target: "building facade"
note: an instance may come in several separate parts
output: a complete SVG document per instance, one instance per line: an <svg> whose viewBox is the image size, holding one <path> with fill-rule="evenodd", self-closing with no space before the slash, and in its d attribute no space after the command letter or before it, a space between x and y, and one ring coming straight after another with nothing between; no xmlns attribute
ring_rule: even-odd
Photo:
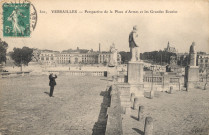
<svg viewBox="0 0 209 135"><path fill-rule="evenodd" d="M67 51L60 52L48 50L40 50L40 54L35 58L39 58L39 63L47 65L65 64L105 64L109 63L111 54L111 52L99 52L89 51L85 53L80 53L79 51L75 52L65 52ZM119 53L117 55L117 61L120 65L121 61L121 57Z"/></svg>
<svg viewBox="0 0 209 135"><path fill-rule="evenodd" d="M173 53L177 53L177 49L176 51L175 47L170 47L170 43L168 41L167 48L164 48L164 51Z"/></svg>
<svg viewBox="0 0 209 135"><path fill-rule="evenodd" d="M202 72L204 72L206 69L208 72L209 68L209 61L208 63L209 59L209 54L198 54L197 57L197 65L199 66L199 70Z"/></svg>
<svg viewBox="0 0 209 135"><path fill-rule="evenodd" d="M32 62L38 62L40 58L40 56L41 50L37 49L38 48L33 48L33 53Z"/></svg>
<svg viewBox="0 0 209 135"><path fill-rule="evenodd" d="M48 65L53 65L57 64L57 56L59 52L54 51L50 50L41 50L40 53L39 57L39 61L41 64Z"/></svg>

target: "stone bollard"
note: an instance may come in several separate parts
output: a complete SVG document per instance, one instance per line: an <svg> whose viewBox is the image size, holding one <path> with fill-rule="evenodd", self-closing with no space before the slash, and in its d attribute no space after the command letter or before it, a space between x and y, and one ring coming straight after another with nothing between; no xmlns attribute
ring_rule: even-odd
<svg viewBox="0 0 209 135"><path fill-rule="evenodd" d="M138 115L138 121L142 120L143 119L144 107L145 106L139 106Z"/></svg>
<svg viewBox="0 0 209 135"><path fill-rule="evenodd" d="M188 93L189 89L189 83L187 83L186 86L186 90Z"/></svg>
<svg viewBox="0 0 209 135"><path fill-rule="evenodd" d="M117 76L113 75L115 76L112 76L112 78L113 82L117 82Z"/></svg>
<svg viewBox="0 0 209 135"><path fill-rule="evenodd" d="M137 110L139 103L139 99L138 98L134 98L133 109L136 110Z"/></svg>
<svg viewBox="0 0 209 135"><path fill-rule="evenodd" d="M132 108L129 107L125 108L125 114L131 114L131 109Z"/></svg>
<svg viewBox="0 0 209 135"><path fill-rule="evenodd" d="M112 81L114 81L114 76L112 76Z"/></svg>
<svg viewBox="0 0 209 135"><path fill-rule="evenodd" d="M131 93L130 101L133 102L134 102L135 94L136 93Z"/></svg>
<svg viewBox="0 0 209 135"><path fill-rule="evenodd" d="M150 99L153 99L154 97L154 91L152 89L150 92Z"/></svg>
<svg viewBox="0 0 209 135"><path fill-rule="evenodd" d="M153 119L150 117L146 117L145 122L144 131L144 135L153 135Z"/></svg>
<svg viewBox="0 0 209 135"><path fill-rule="evenodd" d="M122 114L126 114L126 108L125 107L121 107Z"/></svg>
<svg viewBox="0 0 209 135"><path fill-rule="evenodd" d="M205 91L207 88L207 83L205 83L204 88Z"/></svg>
<svg viewBox="0 0 209 135"><path fill-rule="evenodd" d="M169 94L172 94L173 92L173 86L170 86Z"/></svg>

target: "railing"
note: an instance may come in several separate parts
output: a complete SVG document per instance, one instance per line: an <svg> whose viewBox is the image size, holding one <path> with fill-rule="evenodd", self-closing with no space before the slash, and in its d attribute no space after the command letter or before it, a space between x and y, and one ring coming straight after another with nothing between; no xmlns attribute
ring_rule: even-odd
<svg viewBox="0 0 209 135"><path fill-rule="evenodd" d="M7 72L2 72L4 73L0 73L0 78L16 77L19 76L29 75L30 72L17 72L13 73Z"/></svg>
<svg viewBox="0 0 209 135"><path fill-rule="evenodd" d="M207 82L209 82L209 78L205 79L207 78L205 77L200 77L199 80L199 82L206 82L207 79Z"/></svg>
<svg viewBox="0 0 209 135"><path fill-rule="evenodd" d="M127 71L118 71L118 75L127 75Z"/></svg>
<svg viewBox="0 0 209 135"><path fill-rule="evenodd" d="M163 82L163 76L152 76L154 77L150 76L144 76L143 82L152 83L153 81L153 84L162 84Z"/></svg>
<svg viewBox="0 0 209 135"><path fill-rule="evenodd" d="M175 84L175 83L179 83L180 82L179 78L175 77L174 78L170 78L170 83Z"/></svg>
<svg viewBox="0 0 209 135"><path fill-rule="evenodd" d="M159 84L164 82L165 80L164 81L164 76L152 76L154 77L150 76L144 76L143 82L144 81L145 82L152 83L153 82L155 84ZM171 78L167 78L169 79L169 83L179 83L180 82L180 78L178 77L169 77Z"/></svg>
<svg viewBox="0 0 209 135"><path fill-rule="evenodd" d="M173 88L179 90L181 85L183 85L180 83L183 83L181 79L181 77L167 75L165 76L153 76L153 77L150 75L144 75L144 83L145 87L153 87L157 89L162 90L162 89L165 90L169 89L170 86L173 86Z"/></svg>
<svg viewBox="0 0 209 135"><path fill-rule="evenodd" d="M105 71L68 71L67 74L74 76L105 76Z"/></svg>

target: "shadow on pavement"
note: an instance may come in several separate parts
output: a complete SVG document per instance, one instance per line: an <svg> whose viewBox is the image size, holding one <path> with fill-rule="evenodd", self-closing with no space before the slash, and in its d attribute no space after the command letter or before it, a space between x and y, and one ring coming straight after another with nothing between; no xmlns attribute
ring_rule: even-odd
<svg viewBox="0 0 209 135"><path fill-rule="evenodd" d="M133 117L133 119L138 121L138 118L134 116L131 116L132 119Z"/></svg>
<svg viewBox="0 0 209 135"><path fill-rule="evenodd" d="M43 92L48 95L51 93L47 92Z"/></svg>
<svg viewBox="0 0 209 135"><path fill-rule="evenodd" d="M110 105L110 90L106 91L102 91L100 94L100 96L103 96L103 104L102 102L101 107L97 122L95 122L93 129L92 128L93 132L92 135L105 135L107 120L107 110Z"/></svg>
<svg viewBox="0 0 209 135"><path fill-rule="evenodd" d="M132 129L141 135L144 135L144 132L136 128L132 128Z"/></svg>

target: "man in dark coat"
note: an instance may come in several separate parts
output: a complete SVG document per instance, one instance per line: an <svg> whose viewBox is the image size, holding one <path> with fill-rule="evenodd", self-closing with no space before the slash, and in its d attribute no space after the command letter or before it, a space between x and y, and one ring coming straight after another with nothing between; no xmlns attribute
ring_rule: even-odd
<svg viewBox="0 0 209 135"><path fill-rule="evenodd" d="M55 80L57 77L56 73L54 76L52 72L49 76L49 80L50 80L49 84L50 88L50 92L49 96L52 97L53 96L54 86L56 85L56 81Z"/></svg>

